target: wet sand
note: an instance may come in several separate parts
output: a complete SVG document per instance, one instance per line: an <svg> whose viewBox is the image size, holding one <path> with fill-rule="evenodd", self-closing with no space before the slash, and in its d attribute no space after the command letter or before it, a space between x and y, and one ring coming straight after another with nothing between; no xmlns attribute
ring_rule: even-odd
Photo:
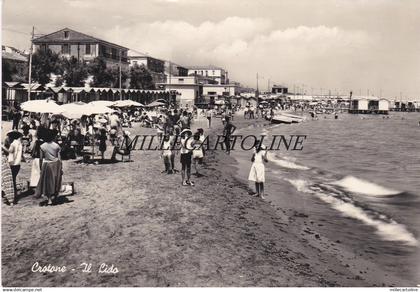
<svg viewBox="0 0 420 292"><path fill-rule="evenodd" d="M305 214L290 208L276 209L266 201L250 196L248 186L234 177L236 160L222 152L208 152L202 178L194 178L195 187L182 187L180 174L169 175L161 173L164 165L156 151L134 151L130 162L112 164L82 165L69 160L64 163L64 181L74 181L77 194L60 199L59 206L39 207L40 200L29 196L20 199L17 205L10 207L2 204L2 285L7 286L174 286L362 286L403 285L390 275L385 279L377 266L357 255L350 254L339 244L311 231L311 219ZM34 273L30 269L35 262L45 265L67 266L68 271L61 273ZM119 270L116 274L97 273L102 262ZM20 179L29 178L30 164L24 164L19 175ZM149 134L153 130L136 127L128 130L133 134ZM92 263L92 273L82 273L81 263ZM249 126L250 122L238 118L233 122L239 127ZM221 123L217 120L215 132L220 132ZM180 169L178 154L175 165Z"/></svg>

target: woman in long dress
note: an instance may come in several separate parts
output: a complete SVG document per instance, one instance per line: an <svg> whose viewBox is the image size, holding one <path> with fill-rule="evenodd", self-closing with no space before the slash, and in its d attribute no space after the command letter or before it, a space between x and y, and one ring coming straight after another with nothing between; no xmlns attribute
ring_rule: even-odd
<svg viewBox="0 0 420 292"><path fill-rule="evenodd" d="M248 180L256 182L255 183L256 192L255 196L265 199L264 194L265 171L264 162L268 162L267 155L267 151L264 145L260 145L261 143L257 141L255 148L255 152L253 155L251 160L253 163L251 167Z"/></svg>

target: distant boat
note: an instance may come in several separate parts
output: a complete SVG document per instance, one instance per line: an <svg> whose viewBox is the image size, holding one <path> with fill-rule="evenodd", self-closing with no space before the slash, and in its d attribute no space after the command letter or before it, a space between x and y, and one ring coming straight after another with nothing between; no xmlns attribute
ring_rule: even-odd
<svg viewBox="0 0 420 292"><path fill-rule="evenodd" d="M280 113L280 115L291 118L294 120L297 120L295 121L300 122L306 119L306 117L298 115L296 115L288 113Z"/></svg>
<svg viewBox="0 0 420 292"><path fill-rule="evenodd" d="M297 120L290 117L285 116L281 115L276 115L271 118L271 122L275 124L288 124L295 123L299 122Z"/></svg>

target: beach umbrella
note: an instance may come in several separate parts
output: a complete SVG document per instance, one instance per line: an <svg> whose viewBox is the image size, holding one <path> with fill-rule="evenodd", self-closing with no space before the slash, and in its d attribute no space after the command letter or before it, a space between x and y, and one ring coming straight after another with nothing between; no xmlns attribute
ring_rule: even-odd
<svg viewBox="0 0 420 292"><path fill-rule="evenodd" d="M88 104L92 105L96 105L95 106L99 105L109 107L109 106L113 106L115 103L114 101L102 100L96 100L98 101L93 101Z"/></svg>
<svg viewBox="0 0 420 292"><path fill-rule="evenodd" d="M87 104L83 102L76 102L74 103L70 103L61 105L63 115L68 118L75 119L81 118L81 116L90 114L86 113L86 106Z"/></svg>
<svg viewBox="0 0 420 292"><path fill-rule="evenodd" d="M144 105L138 102L130 100L118 100L112 105L115 107L144 107Z"/></svg>
<svg viewBox="0 0 420 292"><path fill-rule="evenodd" d="M147 107L154 107L165 106L165 104L161 102L155 101L147 105Z"/></svg>
<svg viewBox="0 0 420 292"><path fill-rule="evenodd" d="M65 117L75 119L81 118L84 115L89 116L95 114L104 114L114 112L114 110L108 107L99 104L97 105L93 104L88 104L81 102L76 102L78 103L73 103L62 105L62 112Z"/></svg>
<svg viewBox="0 0 420 292"><path fill-rule="evenodd" d="M47 99L48 100L33 100L27 101L21 104L21 108L25 111L37 113L45 113L60 114L62 111L61 107L55 103L55 101Z"/></svg>
<svg viewBox="0 0 420 292"><path fill-rule="evenodd" d="M115 112L115 110L108 107L109 106L99 105L101 104L97 105L88 104L86 105L87 109L87 113L88 112L91 114L105 114Z"/></svg>

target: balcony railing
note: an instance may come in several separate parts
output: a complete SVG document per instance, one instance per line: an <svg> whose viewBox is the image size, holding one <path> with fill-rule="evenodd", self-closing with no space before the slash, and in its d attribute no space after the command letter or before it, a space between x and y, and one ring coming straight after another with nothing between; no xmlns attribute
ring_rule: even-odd
<svg viewBox="0 0 420 292"><path fill-rule="evenodd" d="M106 53L102 52L101 51L100 56L104 56L103 57L117 61L119 61L119 56L114 54ZM127 57L123 56L121 58L121 62L128 62L128 61Z"/></svg>

